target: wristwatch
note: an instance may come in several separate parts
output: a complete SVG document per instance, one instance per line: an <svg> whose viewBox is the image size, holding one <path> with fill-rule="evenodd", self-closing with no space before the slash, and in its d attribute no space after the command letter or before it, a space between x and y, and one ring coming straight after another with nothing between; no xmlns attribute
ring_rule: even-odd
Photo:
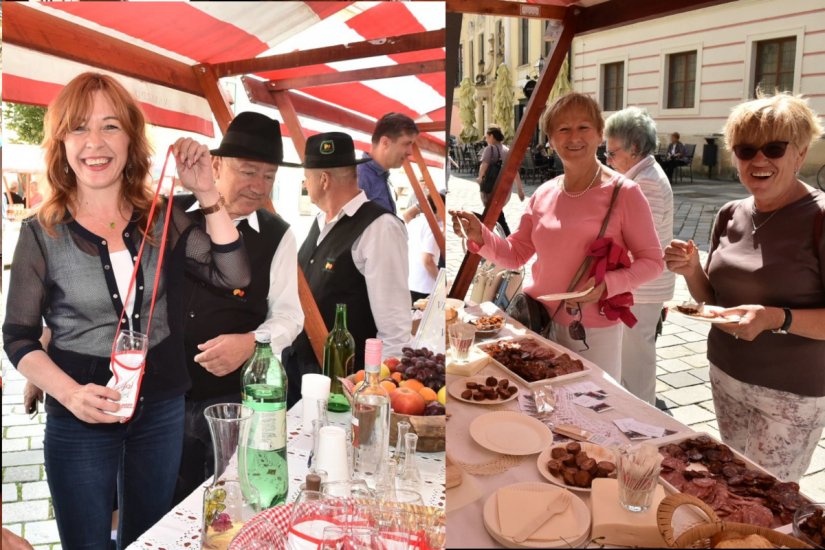
<svg viewBox="0 0 825 550"><path fill-rule="evenodd" d="M784 313L784 321L780 328L772 330L772 333L777 334L788 334L789 329L792 322L792 316L790 308L782 308Z"/></svg>
<svg viewBox="0 0 825 550"><path fill-rule="evenodd" d="M201 214L208 215L217 212L225 205L225 200L222 194L219 193L219 200L215 204L208 207L204 207L200 208Z"/></svg>

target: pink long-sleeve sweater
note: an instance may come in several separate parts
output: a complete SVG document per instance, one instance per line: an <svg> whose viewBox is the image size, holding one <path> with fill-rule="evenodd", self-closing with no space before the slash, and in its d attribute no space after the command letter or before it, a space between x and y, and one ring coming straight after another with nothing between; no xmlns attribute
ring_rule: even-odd
<svg viewBox="0 0 825 550"><path fill-rule="evenodd" d="M608 272L605 277L607 297L630 291L658 276L664 269L662 253L648 202L637 184L621 175L573 199L561 192L559 177L542 185L529 200L517 230L504 240L483 227L484 246L469 243L469 249L503 267L517 268L525 264L536 253L537 258L532 267L532 285L525 287L525 293L535 298L542 295L565 292L591 244L596 239L610 202L613 187L620 177L623 181L605 235L628 250L633 261L631 267ZM619 320L611 321L599 313L598 303L585 304L582 311L582 321L585 327L605 327L617 324ZM573 319L562 307L554 319L559 324L568 325ZM552 316L560 302L542 301ZM581 289L586 281L586 274L576 288Z"/></svg>

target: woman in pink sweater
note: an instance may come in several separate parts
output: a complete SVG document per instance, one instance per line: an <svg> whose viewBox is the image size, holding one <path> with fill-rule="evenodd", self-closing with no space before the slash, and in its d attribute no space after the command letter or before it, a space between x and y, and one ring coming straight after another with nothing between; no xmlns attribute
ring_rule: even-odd
<svg viewBox="0 0 825 550"><path fill-rule="evenodd" d="M612 253L622 252L619 247L630 254L603 274L586 272L576 286L576 290L594 289L584 296L568 302L540 300L552 318L551 337L560 344L577 352L600 367L617 380L621 380L621 321L634 322L622 305L632 305L629 293L642 284L655 279L663 270L662 252L648 203L637 184L601 164L596 157L596 150L603 141L604 124L598 104L587 95L572 93L561 97L544 116L543 127L564 165L564 174L542 185L529 200L517 230L506 239L494 235L470 212L451 212L456 233L461 234L458 224L462 224L469 240L468 249L506 268L518 268L537 256L532 268L532 284L525 288L525 293L536 299L544 295L566 292L577 271L597 238L617 182L621 184L604 236L612 240ZM579 318L586 331L586 345L572 338L568 327Z"/></svg>

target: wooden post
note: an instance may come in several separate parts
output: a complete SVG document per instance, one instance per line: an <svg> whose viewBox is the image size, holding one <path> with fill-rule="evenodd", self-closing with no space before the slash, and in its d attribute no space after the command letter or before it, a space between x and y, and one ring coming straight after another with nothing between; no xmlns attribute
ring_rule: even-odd
<svg viewBox="0 0 825 550"><path fill-rule="evenodd" d="M222 134L225 134L231 121L234 117L232 112L220 89L220 84L216 76L213 68L207 64L202 64L191 67L202 89L204 97L206 98L220 128Z"/></svg>
<svg viewBox="0 0 825 550"><path fill-rule="evenodd" d="M405 159L403 165L405 171L418 200L421 210L424 214L432 231L436 241L443 256L446 252L445 234L438 225L435 215L430 207L426 197L417 179L414 171L408 159ZM435 197L440 199L436 193Z"/></svg>

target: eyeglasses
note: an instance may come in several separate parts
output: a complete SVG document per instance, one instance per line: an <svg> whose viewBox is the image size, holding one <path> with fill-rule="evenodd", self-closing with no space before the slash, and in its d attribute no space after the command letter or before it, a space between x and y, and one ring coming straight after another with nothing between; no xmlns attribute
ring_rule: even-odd
<svg viewBox="0 0 825 550"><path fill-rule="evenodd" d="M582 318L581 306L578 302L575 308L571 308L568 310L570 314L574 316L574 320L568 327L568 335L572 340L581 341L584 345L586 349L578 351L585 351L590 350L586 340L586 333L585 328L581 322Z"/></svg>
<svg viewBox="0 0 825 550"><path fill-rule="evenodd" d="M617 149L613 151L607 150L605 150L605 155L607 159L610 159L614 157L620 150L621 149Z"/></svg>
<svg viewBox="0 0 825 550"><path fill-rule="evenodd" d="M745 161L753 159L760 150L766 158L773 159L782 158L785 154L789 142L785 141L774 141L766 144L760 147L748 144L741 144L733 146L733 151L738 158Z"/></svg>

